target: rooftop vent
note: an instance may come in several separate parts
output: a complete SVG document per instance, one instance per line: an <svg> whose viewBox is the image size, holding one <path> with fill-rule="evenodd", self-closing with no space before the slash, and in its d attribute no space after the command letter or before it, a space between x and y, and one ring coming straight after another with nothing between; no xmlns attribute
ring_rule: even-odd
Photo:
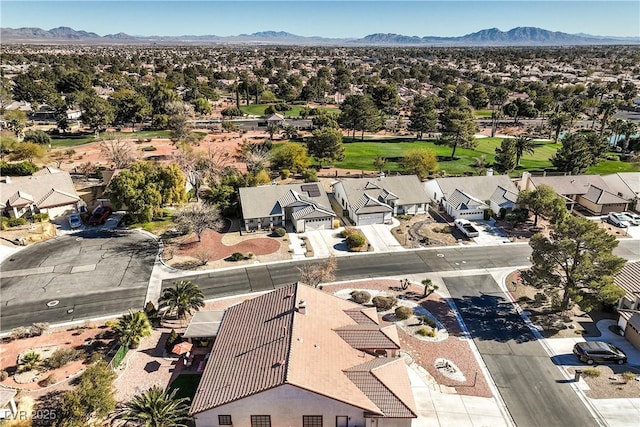
<svg viewBox="0 0 640 427"><path fill-rule="evenodd" d="M306 314L306 304L304 300L300 300L298 304L298 306L297 311L301 314Z"/></svg>

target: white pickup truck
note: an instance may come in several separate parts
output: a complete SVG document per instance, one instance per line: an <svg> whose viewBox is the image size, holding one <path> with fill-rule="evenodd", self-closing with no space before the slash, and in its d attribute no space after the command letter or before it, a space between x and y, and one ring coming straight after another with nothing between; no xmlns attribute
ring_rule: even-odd
<svg viewBox="0 0 640 427"><path fill-rule="evenodd" d="M464 219L456 219L454 222L456 227L466 236L470 238L479 236L479 232L478 231L468 220Z"/></svg>

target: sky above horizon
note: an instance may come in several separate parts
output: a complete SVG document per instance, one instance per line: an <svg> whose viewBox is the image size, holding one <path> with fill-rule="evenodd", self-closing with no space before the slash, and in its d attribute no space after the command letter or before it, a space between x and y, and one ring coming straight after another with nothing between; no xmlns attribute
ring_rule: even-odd
<svg viewBox="0 0 640 427"><path fill-rule="evenodd" d="M640 37L640 0L571 0L557 1L535 0L424 0L402 1L380 0L352 1L307 0L272 1L268 0L250 0L219 1L213 0L179 1L144 0L140 1L102 0L65 1L57 0L2 0L0 4L0 26L9 28L36 27L47 29L63 26L104 35L121 32L143 36L212 35L226 36L270 30L284 31L303 36L358 38L373 33L393 33L422 36L458 36L494 27L504 31L520 26L529 26L570 33L584 33L596 35Z"/></svg>

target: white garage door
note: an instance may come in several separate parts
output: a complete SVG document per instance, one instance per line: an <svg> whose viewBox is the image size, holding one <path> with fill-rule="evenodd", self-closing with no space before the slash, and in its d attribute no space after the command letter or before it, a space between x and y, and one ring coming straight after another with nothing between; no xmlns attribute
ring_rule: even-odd
<svg viewBox="0 0 640 427"><path fill-rule="evenodd" d="M331 229L331 219L321 218L323 219L311 219L305 220L305 231L313 231L327 229Z"/></svg>
<svg viewBox="0 0 640 427"><path fill-rule="evenodd" d="M384 223L384 214L378 213L374 213L376 214L363 214L358 216L358 224L356 225L365 225L380 224Z"/></svg>

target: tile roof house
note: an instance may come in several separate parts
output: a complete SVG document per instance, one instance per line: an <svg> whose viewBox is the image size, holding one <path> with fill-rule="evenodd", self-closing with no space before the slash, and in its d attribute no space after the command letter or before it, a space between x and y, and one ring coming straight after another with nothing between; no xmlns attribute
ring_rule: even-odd
<svg viewBox="0 0 640 427"><path fill-rule="evenodd" d="M0 181L0 206L3 211L16 218L31 215L35 213L48 213L50 220L73 212L77 212L80 206L85 204L77 194L69 173L55 168L47 167L35 172L32 176L3 177Z"/></svg>
<svg viewBox="0 0 640 427"><path fill-rule="evenodd" d="M533 176L525 171L519 185L520 189L535 190L539 185L544 184L550 186L558 194L566 198L570 209L574 209L577 205L591 215L605 215L611 212L618 212L625 211L629 205L629 200L624 198L621 193L615 194L609 187L606 181L600 175L576 175L554 176Z"/></svg>
<svg viewBox="0 0 640 427"><path fill-rule="evenodd" d="M626 264L615 278L613 282L625 291L625 296L619 300L617 309L619 314L618 325L623 334L634 346L640 350L640 261L638 262L631 262Z"/></svg>
<svg viewBox="0 0 640 427"><path fill-rule="evenodd" d="M321 185L317 183L278 185L239 188L239 193L245 231L269 229L278 226L291 225L296 232L302 232L314 230L329 229L333 228L333 220L336 216L332 209L326 193Z"/></svg>
<svg viewBox="0 0 640 427"><path fill-rule="evenodd" d="M347 216L357 225L380 224L390 222L392 215L403 214L417 214L426 213L429 199L423 190L419 179L414 175L407 175L403 176L382 176L377 178L343 179L333 185L335 197L343 209L343 215Z"/></svg>
<svg viewBox="0 0 640 427"><path fill-rule="evenodd" d="M608 185L611 192L629 201L629 209L640 212L640 172L625 172L623 173L618 173L602 176L602 178L606 183Z"/></svg>
<svg viewBox="0 0 640 427"><path fill-rule="evenodd" d="M394 326L379 325L375 310L333 296L303 284L292 284L231 307L226 311L201 381L196 392L190 411L197 426L233 425L239 427L300 425L307 426L383 426L408 427L417 414L405 362L395 356L400 343Z"/></svg>
<svg viewBox="0 0 640 427"><path fill-rule="evenodd" d="M435 201L441 204L448 214L454 219L463 218L469 220L482 220L486 211L490 209L496 214L509 212L515 208L519 191L508 175L487 175L485 176L451 177L434 179L423 183L424 191Z"/></svg>

